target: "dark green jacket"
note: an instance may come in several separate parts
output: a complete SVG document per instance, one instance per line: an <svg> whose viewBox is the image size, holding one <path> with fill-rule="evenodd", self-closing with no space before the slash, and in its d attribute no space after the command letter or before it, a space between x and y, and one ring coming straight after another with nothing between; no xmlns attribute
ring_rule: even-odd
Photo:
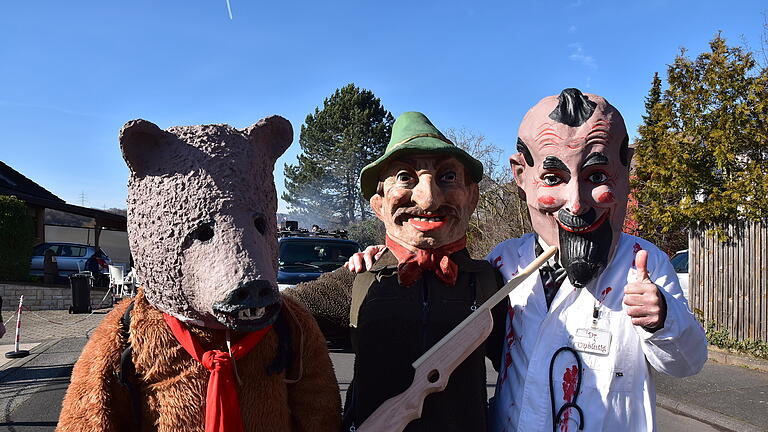
<svg viewBox="0 0 768 432"><path fill-rule="evenodd" d="M359 311L357 328L353 329L352 340L356 355L353 382L347 393L344 417L344 430L350 430L351 425L358 426L386 400L404 391L412 382L414 371L411 364L465 318L478 306L496 292L503 283L500 274L486 261L472 260L465 249L453 254L450 258L460 266L457 284L448 287L431 272L425 272L414 286L406 287L399 285L396 272L397 259L388 250L367 273L359 274L370 286ZM489 358L497 369L500 361L507 306L507 301L494 308L494 330L487 340L454 371L445 390L426 397L421 418L410 423L405 431L486 431L487 399L485 357Z"/></svg>

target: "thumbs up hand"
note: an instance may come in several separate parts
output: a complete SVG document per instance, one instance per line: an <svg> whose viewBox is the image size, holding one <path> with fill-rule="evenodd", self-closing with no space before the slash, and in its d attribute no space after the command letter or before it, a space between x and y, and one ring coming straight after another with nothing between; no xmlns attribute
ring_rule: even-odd
<svg viewBox="0 0 768 432"><path fill-rule="evenodd" d="M627 284L624 291L624 298L623 302L627 305L627 313L631 318L634 325L642 326L647 330L653 332L663 327L665 322L667 307L663 294L660 293L659 289L651 280L648 274L647 267L648 254L646 250L641 250L636 253L635 261L637 272L636 281Z"/></svg>

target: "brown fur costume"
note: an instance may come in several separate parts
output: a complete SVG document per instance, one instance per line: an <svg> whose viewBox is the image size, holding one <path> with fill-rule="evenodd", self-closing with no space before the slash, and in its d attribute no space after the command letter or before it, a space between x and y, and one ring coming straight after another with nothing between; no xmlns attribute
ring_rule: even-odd
<svg viewBox="0 0 768 432"><path fill-rule="evenodd" d="M225 337L228 328L235 343L239 335L272 326L258 345L235 363L242 384L226 391L237 391L244 431L337 431L340 423L340 397L324 338L310 314L290 298L281 299L276 282L278 251L275 231L277 204L273 175L275 161L292 142L293 131L289 121L272 115L241 131L228 125L179 126L163 130L149 121L138 119L126 123L120 134L121 151L130 171L128 190L128 231L130 247L143 288L134 301L129 336L135 373L129 373L129 381L138 391L129 392L114 375L126 344L120 321L128 305L123 303L107 316L88 343L75 367L60 417L58 431L136 431L135 419L142 418L142 431L182 432L203 430L205 424L207 384L211 373L188 353L176 339L161 314L166 313L184 323L204 350L227 351ZM137 401L138 413L134 414L132 400ZM286 361L290 349L292 364Z"/></svg>
<svg viewBox="0 0 768 432"><path fill-rule="evenodd" d="M283 297L283 313L287 312L293 340L293 361L286 374L268 375L267 368L272 361L277 348L277 336L272 329L255 349L235 364L243 383L238 390L245 431L337 431L340 426L340 397L325 343L311 315L290 298ZM161 312L150 306L141 292L136 298L130 328L130 340L134 351L133 358L142 401L143 431L156 430L160 432L203 431L206 388L210 373L178 344L163 319ZM120 385L114 374L118 367L122 348L120 319L130 302L124 301L109 313L90 339L84 350L85 354L73 369L72 382L67 392L57 430L62 432L121 431L135 430L127 388ZM191 330L206 350L215 349L226 351L223 331L190 326ZM312 367L304 367L312 361Z"/></svg>

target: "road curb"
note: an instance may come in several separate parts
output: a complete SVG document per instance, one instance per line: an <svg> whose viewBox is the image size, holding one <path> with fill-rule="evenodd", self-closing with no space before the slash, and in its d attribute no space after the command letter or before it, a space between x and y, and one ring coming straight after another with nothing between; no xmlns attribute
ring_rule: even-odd
<svg viewBox="0 0 768 432"><path fill-rule="evenodd" d="M765 432L765 430L753 425L709 409L690 404L683 402L677 401L659 394L657 394L656 401L656 405L674 413L698 420L716 427L732 432Z"/></svg>
<svg viewBox="0 0 768 432"><path fill-rule="evenodd" d="M768 373L768 361L761 359L732 352L717 347L709 346L708 351L709 359L718 363L727 365L744 367L760 371L761 372Z"/></svg>

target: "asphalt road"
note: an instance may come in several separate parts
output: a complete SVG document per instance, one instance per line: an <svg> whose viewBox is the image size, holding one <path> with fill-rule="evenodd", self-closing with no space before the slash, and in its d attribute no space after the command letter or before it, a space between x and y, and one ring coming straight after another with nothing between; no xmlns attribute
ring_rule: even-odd
<svg viewBox="0 0 768 432"><path fill-rule="evenodd" d="M4 423L0 423L0 430L5 431L19 432L54 431L57 423L62 401L69 383L69 374L63 377L52 379L32 396L21 404L11 413L5 413Z"/></svg>
<svg viewBox="0 0 768 432"><path fill-rule="evenodd" d="M33 362L26 367L31 368L18 380L0 378L0 390L4 391L2 411L3 415L0 424L0 431L25 432L41 432L54 431L71 371L71 364L62 363L61 354L57 357L55 352L58 345L51 347L54 352L46 358L39 359L37 367ZM721 430L687 417L676 414L663 409L657 409L658 431L665 432L716 432ZM352 375L353 356L347 353L335 352L331 354L333 360L343 397ZM489 392L492 392L496 374L491 370L488 374ZM59 351L66 351L68 344L63 341Z"/></svg>
<svg viewBox="0 0 768 432"><path fill-rule="evenodd" d="M755 425L758 430L768 430L768 420L766 416L768 412L768 374L758 371L745 368L737 368L709 361L705 364L704 368L699 374L681 379L670 377L653 371L656 381L657 391L676 401L693 404L706 409L724 414Z"/></svg>

